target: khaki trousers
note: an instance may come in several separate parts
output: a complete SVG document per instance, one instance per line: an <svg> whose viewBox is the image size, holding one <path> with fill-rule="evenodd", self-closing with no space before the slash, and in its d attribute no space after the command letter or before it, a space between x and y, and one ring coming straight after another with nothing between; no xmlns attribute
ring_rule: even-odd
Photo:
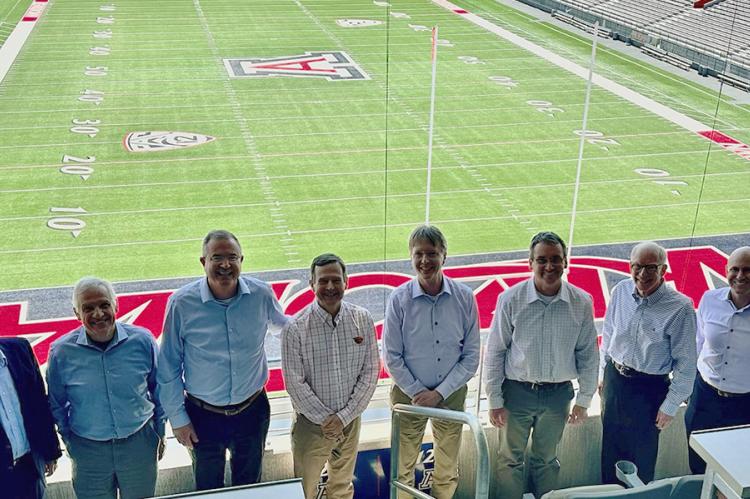
<svg viewBox="0 0 750 499"><path fill-rule="evenodd" d="M431 495L438 499L449 499L453 497L458 484L458 455L460 448L463 424L439 420L432 420L434 457L435 461L432 479ZM428 418L401 414L400 419L400 439L398 481L413 486L414 482L414 470L420 451L426 425ZM439 408L463 411L468 387L465 385L445 399ZM411 398L407 395L397 386L393 385L390 395L391 404L411 404ZM398 499L412 498L411 494L398 490Z"/></svg>
<svg viewBox="0 0 750 499"><path fill-rule="evenodd" d="M354 491L352 481L356 461L360 429L360 417L357 418L344 428L342 438L338 440L330 440L323 436L320 426L313 423L301 414L296 413L291 432L292 451L295 477L302 478L304 494L306 499L315 499L318 495L318 487L323 467L328 463L327 471L328 477L326 488L326 497L330 499L352 499Z"/></svg>

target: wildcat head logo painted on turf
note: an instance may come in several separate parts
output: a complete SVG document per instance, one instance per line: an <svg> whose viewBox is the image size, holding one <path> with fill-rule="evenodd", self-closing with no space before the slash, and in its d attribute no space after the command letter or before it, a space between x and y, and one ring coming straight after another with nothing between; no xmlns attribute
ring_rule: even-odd
<svg viewBox="0 0 750 499"><path fill-rule="evenodd" d="M224 63L230 77L236 78L253 77L314 77L337 81L354 80L370 80L369 75L357 65L347 53L338 51L324 51L319 52L306 52L305 54L270 58L236 58L224 59Z"/></svg>
<svg viewBox="0 0 750 499"><path fill-rule="evenodd" d="M123 140L123 144L126 150L133 152L148 152L181 149L203 145L216 139L213 137L196 133L172 131L138 131L128 133Z"/></svg>
<svg viewBox="0 0 750 499"><path fill-rule="evenodd" d="M355 19L337 19L336 24L342 27L350 28L369 27L373 26L382 25L384 22L377 20Z"/></svg>

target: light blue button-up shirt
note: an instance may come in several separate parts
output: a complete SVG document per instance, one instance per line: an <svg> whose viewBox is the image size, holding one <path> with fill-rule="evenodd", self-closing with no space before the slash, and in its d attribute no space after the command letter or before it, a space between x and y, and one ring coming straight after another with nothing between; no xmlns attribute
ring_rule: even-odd
<svg viewBox="0 0 750 499"><path fill-rule="evenodd" d="M411 397L424 390L436 390L445 399L468 382L476 372L479 364L480 341L477 305L472 290L467 286L444 276L442 289L437 296L430 296L424 292L416 279L406 282L393 291L388 301L382 339L384 363L396 385L406 394Z"/></svg>
<svg viewBox="0 0 750 499"><path fill-rule="evenodd" d="M696 371L696 317L692 301L663 282L651 295L643 298L635 291L635 281L626 278L615 286L606 313L602 333L600 374L603 375L604 366L610 359L640 372L655 375L673 374L667 395L659 410L667 415L674 416L680 404L690 396Z"/></svg>
<svg viewBox="0 0 750 499"><path fill-rule="evenodd" d="M729 297L729 287L706 291L698 308L698 324L697 349L699 354L698 369L704 380L717 389L732 393L750 393L750 373L746 364L750 358L750 304L738 310Z"/></svg>
<svg viewBox="0 0 750 499"><path fill-rule="evenodd" d="M485 376L490 408L495 409L505 407L502 386L505 379L536 383L557 383L578 379L579 389L575 404L588 409L597 386L597 370L598 364L597 337L593 316L592 299L586 292L564 281L555 297L540 297L532 278L515 285L503 292L498 300L485 354Z"/></svg>
<svg viewBox="0 0 750 499"><path fill-rule="evenodd" d="M269 323L279 330L290 319L285 316L270 286L257 279L241 276L239 280L238 294L228 302L215 300L205 277L187 285L174 293L169 299L163 332L158 376L161 399L173 428L184 426L191 422L184 407L184 397L186 392L212 405L223 406L241 403L264 386L269 376L264 344Z"/></svg>
<svg viewBox="0 0 750 499"><path fill-rule="evenodd" d="M116 321L116 333L104 352L91 342L83 326L66 334L51 345L46 373L51 410L60 433L65 441L71 432L80 437L98 441L125 438L135 433L153 418L156 430L160 437L164 435L164 413L158 398L156 380L158 347L152 334L146 329Z"/></svg>
<svg viewBox="0 0 750 499"><path fill-rule="evenodd" d="M0 352L0 423L5 431L11 445L14 459L17 459L30 452L30 447L24 425L18 395L8 365L7 359L1 349Z"/></svg>

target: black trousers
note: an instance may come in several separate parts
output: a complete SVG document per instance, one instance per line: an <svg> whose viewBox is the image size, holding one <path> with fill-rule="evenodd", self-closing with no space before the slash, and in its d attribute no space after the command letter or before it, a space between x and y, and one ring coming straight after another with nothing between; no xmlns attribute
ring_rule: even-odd
<svg viewBox="0 0 750 499"><path fill-rule="evenodd" d="M191 453L197 490L206 490L224 487L225 451L230 450L231 485L235 486L258 483L261 477L263 453L270 420L270 406L264 390L252 403L249 407L237 415L227 416L203 409L186 399L185 406L199 440Z"/></svg>
<svg viewBox="0 0 750 499"><path fill-rule="evenodd" d="M44 490L43 485L39 483L44 479L39 474L30 452L18 461L18 462L13 468L0 470L0 496L10 499L42 499L40 492Z"/></svg>
<svg viewBox="0 0 750 499"><path fill-rule="evenodd" d="M646 483L653 480L658 449L659 431L655 425L656 415L668 392L669 380L661 377L625 377L618 372L610 361L605 368L602 401L602 420L603 430L601 467L602 466L602 483L618 483L615 470L615 463L620 460L628 460L634 462L638 468L638 475Z"/></svg>
<svg viewBox="0 0 750 499"><path fill-rule="evenodd" d="M685 422L688 439L692 431L741 425L750 424L750 395L739 397L722 397L709 385L704 381L699 372L695 379L693 391L685 416ZM706 463L690 448L689 453L690 470L694 474L705 474Z"/></svg>

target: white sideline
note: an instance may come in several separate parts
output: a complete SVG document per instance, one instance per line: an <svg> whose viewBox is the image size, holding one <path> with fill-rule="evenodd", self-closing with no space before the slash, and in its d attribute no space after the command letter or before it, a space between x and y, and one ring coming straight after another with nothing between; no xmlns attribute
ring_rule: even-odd
<svg viewBox="0 0 750 499"><path fill-rule="evenodd" d="M29 8L18 23L4 43L0 48L0 84L4 80L26 41L30 35L39 18L47 5L47 0L42 1L34 0Z"/></svg>
<svg viewBox="0 0 750 499"><path fill-rule="evenodd" d="M584 79L588 79L588 72L586 68L564 58L557 54L496 25L491 22L456 5L446 0L431 0L436 4L461 16L472 23L550 62L555 65ZM696 134L709 133L713 128L705 124L651 99L616 82L595 73L592 78L594 84L634 104ZM716 141L704 136L709 140Z"/></svg>

